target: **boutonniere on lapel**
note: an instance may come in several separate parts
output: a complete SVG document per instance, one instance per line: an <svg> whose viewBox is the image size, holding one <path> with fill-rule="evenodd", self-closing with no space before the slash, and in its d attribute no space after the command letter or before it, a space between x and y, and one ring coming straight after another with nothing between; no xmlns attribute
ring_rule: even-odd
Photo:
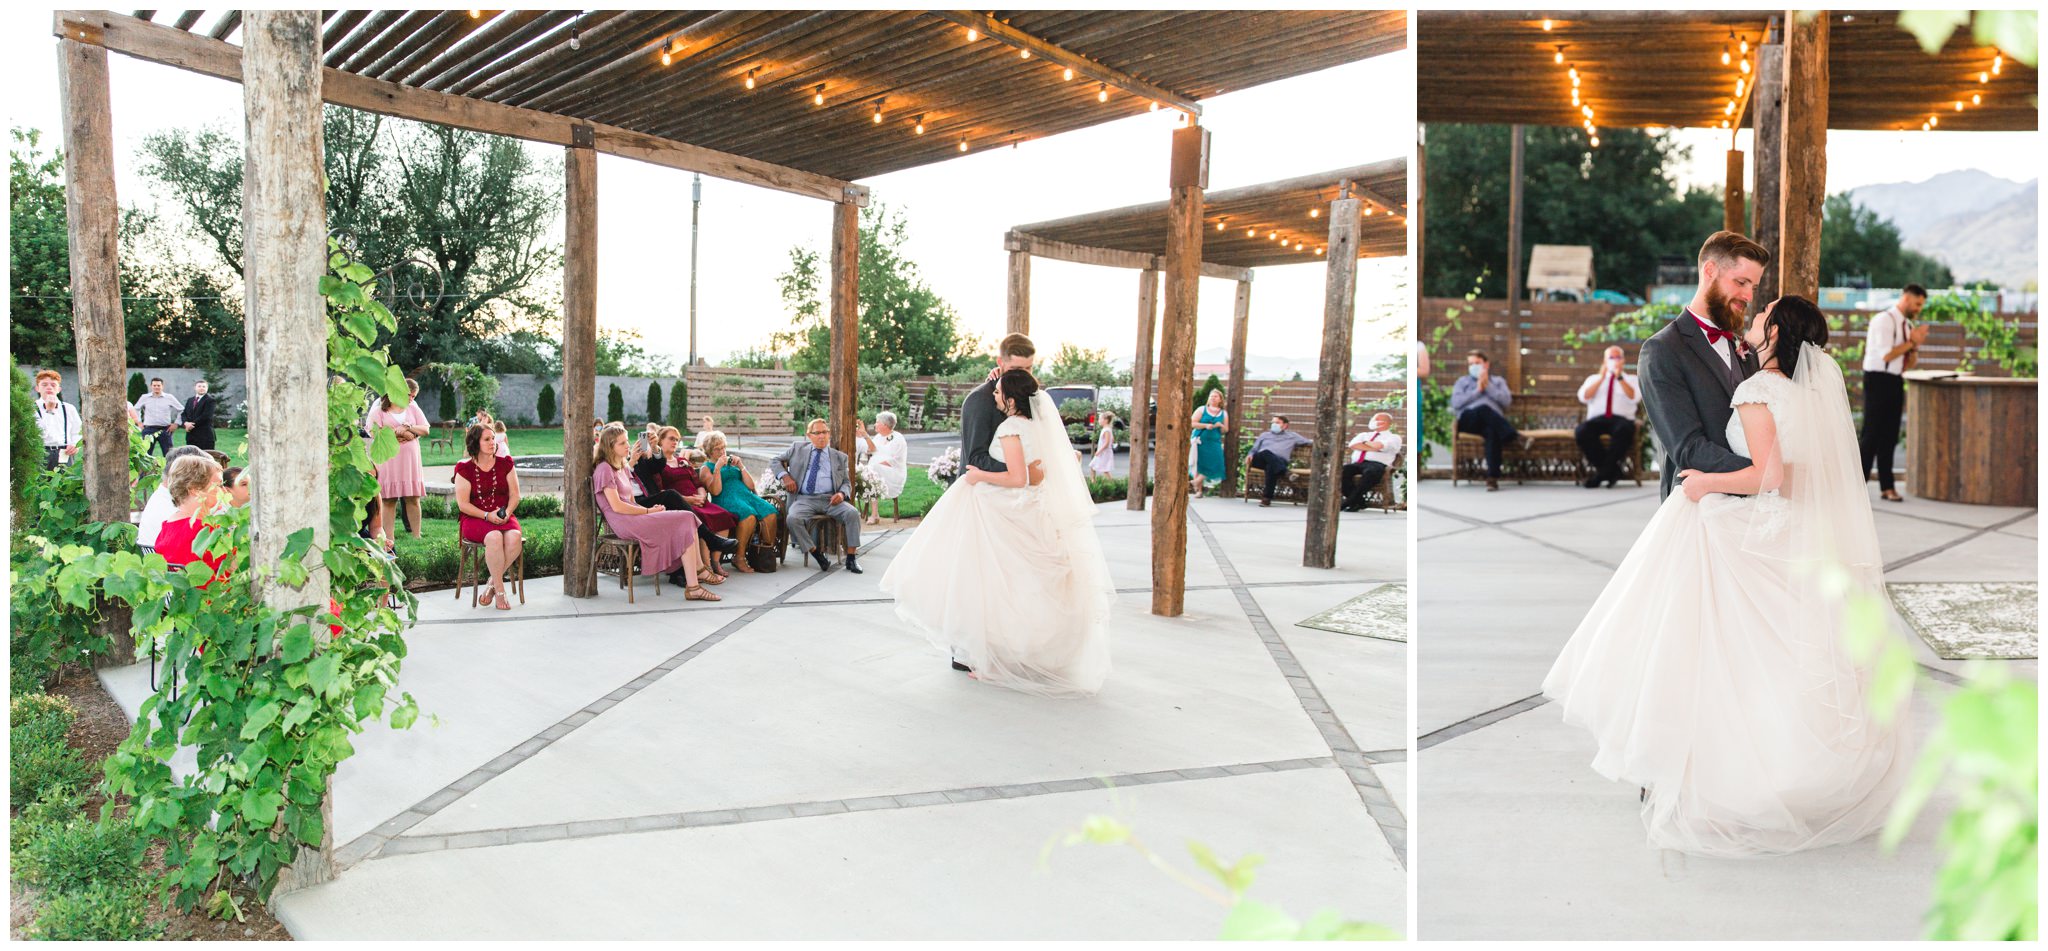
<svg viewBox="0 0 2048 951"><path fill-rule="evenodd" d="M1743 359L1751 359L1754 355L1749 346L1740 338L1736 338L1735 344L1738 354Z"/></svg>

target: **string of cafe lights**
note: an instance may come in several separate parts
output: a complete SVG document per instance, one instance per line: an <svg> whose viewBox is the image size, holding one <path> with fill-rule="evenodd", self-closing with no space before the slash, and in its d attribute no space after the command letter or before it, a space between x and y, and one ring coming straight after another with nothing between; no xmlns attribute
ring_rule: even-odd
<svg viewBox="0 0 2048 951"><path fill-rule="evenodd" d="M1738 35L1731 29L1720 53L1720 63L1724 66L1734 65L1737 73L1733 78L1733 92L1724 105L1720 128L1733 131L1733 122L1739 119L1747 101L1746 96L1753 93L1754 71L1752 55L1752 45L1746 34Z"/></svg>
<svg viewBox="0 0 2048 951"><path fill-rule="evenodd" d="M1266 239L1284 249L1308 255L1312 246L1314 255L1323 256L1327 254L1326 234L1312 234L1308 238L1292 231L1284 231L1277 227L1264 229ZM1324 203L1322 194L1318 191L1305 216L1312 220L1320 220ZM1225 232L1234 227L1229 220L1229 216L1220 216L1213 221L1214 231ZM1375 212L1375 206L1369 201L1362 201L1362 217L1371 217ZM1256 240L1260 235L1261 229L1255 226L1245 227L1245 238ZM1397 211L1386 211L1382 215L1391 221L1401 221L1402 215Z"/></svg>
<svg viewBox="0 0 2048 951"><path fill-rule="evenodd" d="M1953 112L1960 113L1966 109L1982 106L1985 90L1980 89L1971 92L1966 101L1960 94L1952 103ZM1994 53L1991 69L1978 71L1976 78L1979 86L1987 86L1992 76L2002 75L2003 53ZM1939 126L1939 112L1930 114L1921 126L1921 131L1931 131Z"/></svg>

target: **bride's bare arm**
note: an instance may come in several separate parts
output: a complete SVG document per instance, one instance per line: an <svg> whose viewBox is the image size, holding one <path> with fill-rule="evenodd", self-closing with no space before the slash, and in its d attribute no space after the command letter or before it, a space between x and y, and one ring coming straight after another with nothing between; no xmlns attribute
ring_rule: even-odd
<svg viewBox="0 0 2048 951"><path fill-rule="evenodd" d="M1696 501L1708 493L1751 495L1778 488L1783 482L1784 469L1777 441L1775 419L1764 403L1744 403L1737 407L1745 437L1753 451L1762 450L1762 458L1754 461L1747 467L1730 472L1710 473L1689 469L1682 472L1686 494Z"/></svg>
<svg viewBox="0 0 2048 951"><path fill-rule="evenodd" d="M1025 486L1029 477L1020 436L1010 435L1001 437L1000 445L1006 472L994 472L970 467L966 478L971 481L1003 487L1018 488Z"/></svg>

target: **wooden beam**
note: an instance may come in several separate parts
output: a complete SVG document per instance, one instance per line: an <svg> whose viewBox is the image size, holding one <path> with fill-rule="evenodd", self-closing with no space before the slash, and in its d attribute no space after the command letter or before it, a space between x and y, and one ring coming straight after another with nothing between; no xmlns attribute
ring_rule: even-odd
<svg viewBox="0 0 2048 951"><path fill-rule="evenodd" d="M1007 277L1007 304L1006 333L1028 334L1030 323L1030 269L1031 255L1028 251L1012 250L1009 254Z"/></svg>
<svg viewBox="0 0 2048 951"><path fill-rule="evenodd" d="M1328 246L1331 250L1326 278L1325 323L1317 380L1316 435L1311 464L1307 525L1303 561L1305 567L1334 568L1340 501L1340 479L1345 433L1356 289L1356 245L1360 229L1355 208L1347 215L1338 207L1357 201L1350 199L1333 203Z"/></svg>
<svg viewBox="0 0 2048 951"><path fill-rule="evenodd" d="M868 189L846 181L603 124L586 123L564 116L405 86L331 68L324 70L322 89L327 102L396 117L556 145L573 145L576 126L589 127L596 151L829 201L866 205ZM101 11L56 11L55 35L65 36L67 24L98 29L104 48L137 58L236 82L242 81L242 51L235 46L130 17Z"/></svg>
<svg viewBox="0 0 2048 951"><path fill-rule="evenodd" d="M1205 192L1204 207L1256 201L1301 191L1334 190L1346 179L1355 182L1407 175L1407 158L1401 157L1309 175L1300 176L1231 189ZM1016 226L1013 231L1030 234L1080 227L1098 226L1136 217L1164 217L1169 207L1167 202L1153 202Z"/></svg>
<svg viewBox="0 0 2048 951"><path fill-rule="evenodd" d="M328 605L330 580L321 555L331 541L327 438L327 316L319 287L327 262L322 129L320 15L317 10L250 10L244 25L246 80L243 85L246 129L243 217L249 467L258 474L249 501L254 593L275 610ZM322 804L323 831L318 848L301 848L278 882L280 894L323 883L333 878L332 789ZM314 543L301 562L309 574L303 586L294 588L280 581L277 570L291 535L311 529ZM325 624L313 624L315 641L324 647L330 638Z"/></svg>
<svg viewBox="0 0 2048 951"><path fill-rule="evenodd" d="M1128 466L1127 510L1138 511L1146 507L1148 469L1151 429L1148 410L1153 399L1154 353L1155 330L1158 318L1158 296L1160 273L1156 268L1140 272L1137 321L1137 344L1132 373L1132 392L1128 428L1130 443Z"/></svg>
<svg viewBox="0 0 2048 951"><path fill-rule="evenodd" d="M1758 89L1751 112L1754 124L1753 140L1755 228L1752 238L1775 255L1779 253L1783 193L1781 184L1784 156L1784 49L1781 38L1774 36L1758 49L1756 85ZM1778 268L1766 267L1757 291L1757 300L1767 302L1778 297Z"/></svg>
<svg viewBox="0 0 2048 951"><path fill-rule="evenodd" d="M1412 282L1416 305L1415 314L1421 314L1420 303L1423 297L1426 277L1425 256L1427 246L1426 231L1426 209L1430 208L1426 194L1426 145L1427 125L1417 122L1413 150L1414 162L1412 185L1416 203L1425 213L1416 215L1413 222L1414 237ZM1419 319L1414 325L1418 340L1425 339ZM1414 380L1417 367L1410 366L1410 379ZM1419 401L1411 401L1409 408L1414 412ZM1411 424L1406 431L1411 433L1419 431Z"/></svg>
<svg viewBox="0 0 2048 951"><path fill-rule="evenodd" d="M1826 178L1826 148L1829 83L1828 48L1830 15L1823 13L1804 20L1794 11L1785 15L1785 59L1784 142L1799 142L1799 147L1782 151L1780 241L1778 252L1778 293L1817 298L1820 248Z"/></svg>
<svg viewBox="0 0 2048 951"><path fill-rule="evenodd" d="M128 521L130 511L129 420L125 386L126 365L125 326L119 283L118 206L115 183L109 71L106 53L85 34L60 40L59 70L63 109L68 259L80 397L82 466L90 520L107 525ZM96 667L125 667L136 660L129 613L117 602L103 601L96 633L109 639L109 651L92 659Z"/></svg>
<svg viewBox="0 0 2048 951"><path fill-rule="evenodd" d="M1127 268L1135 270L1159 270L1164 262L1162 256L1136 251L1088 246L1046 238L1016 230L1006 233L1004 247L1011 252L1024 251L1035 257L1074 263ZM1206 262L1200 265L1200 276L1247 283L1253 279L1253 268Z"/></svg>
<svg viewBox="0 0 2048 951"><path fill-rule="evenodd" d="M1524 148L1525 131L1523 126L1515 125L1511 128L1509 218L1506 300L1507 316L1507 378L1511 391L1519 391L1522 385L1520 320L1521 312L1521 296L1524 273L1522 267Z"/></svg>
<svg viewBox="0 0 2048 951"><path fill-rule="evenodd" d="M1178 93L1115 69L1026 33L983 13L971 11L935 11L930 14L965 28L977 29L982 35L1061 67L1072 68L1078 76L1091 79L1132 94L1182 111L1194 117L1201 116L1201 108L1195 97Z"/></svg>
<svg viewBox="0 0 2048 951"><path fill-rule="evenodd" d="M593 568L597 516L594 497L575 480L587 478L594 468L591 428L597 423L595 385L597 261L597 200L596 151L591 147L571 147L565 150L565 223L562 370L565 490L563 494L564 534L562 557L564 595L575 598L593 598L597 592Z"/></svg>
<svg viewBox="0 0 2048 951"><path fill-rule="evenodd" d="M1233 328L1227 386L1226 407L1227 418L1223 443L1225 468L1223 496L1238 497L1239 443L1243 431L1240 416L1245 402L1242 390L1244 385L1251 286L1248 282L1238 282L1234 303Z"/></svg>
<svg viewBox="0 0 2048 951"><path fill-rule="evenodd" d="M829 415L833 444L848 456L849 463L855 456L855 430L857 418L859 334L858 288L859 209L848 203L833 204L829 298L830 341L828 387Z"/></svg>
<svg viewBox="0 0 2048 951"><path fill-rule="evenodd" d="M1203 193L1207 180L1210 137L1207 128L1194 125L1173 131L1167 244L1163 271L1165 278L1165 312L1161 332L1157 426L1157 502L1152 511L1153 580L1152 614L1171 617L1182 615L1184 609L1189 483L1187 478L1192 394L1188 382L1192 378L1199 289L1199 267L1203 234Z"/></svg>
<svg viewBox="0 0 2048 951"><path fill-rule="evenodd" d="M1729 149L1726 154L1726 162L1724 180L1724 230L1747 234L1744 194L1744 180L1746 165L1744 153L1736 149Z"/></svg>

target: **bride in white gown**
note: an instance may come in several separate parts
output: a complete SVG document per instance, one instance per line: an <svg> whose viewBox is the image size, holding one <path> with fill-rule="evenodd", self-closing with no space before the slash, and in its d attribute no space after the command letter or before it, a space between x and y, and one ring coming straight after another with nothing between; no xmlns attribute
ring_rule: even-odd
<svg viewBox="0 0 2048 951"><path fill-rule="evenodd" d="M1106 626L1115 591L1093 522L1094 508L1055 405L1027 370L1011 370L998 378L994 398L1008 418L997 428L991 454L1004 460L1004 474L970 468L932 508L891 563L880 582L881 591L896 600L896 614L984 682L1046 696L1086 696L1099 692L1110 666ZM1044 478L1038 487L1025 484L1031 461L1042 461Z"/></svg>
<svg viewBox="0 0 2048 951"><path fill-rule="evenodd" d="M1784 853L1853 841L1881 828L1911 765L1902 709L1882 721L1867 701L1872 671L1844 646L1842 595L1829 570L1846 570L1851 588L1881 595L1882 565L1841 372L1826 350L1826 320L1809 300L1787 296L1756 316L1744 338L1760 355L1762 369L1734 391L1728 446L1755 464L1733 473L1684 472L1684 493L1671 493L1635 543L1543 682L1543 693L1558 702L1566 722L1591 730L1599 747L1592 767L1606 778L1645 788L1643 816L1652 845L1700 855L1741 856Z"/></svg>

